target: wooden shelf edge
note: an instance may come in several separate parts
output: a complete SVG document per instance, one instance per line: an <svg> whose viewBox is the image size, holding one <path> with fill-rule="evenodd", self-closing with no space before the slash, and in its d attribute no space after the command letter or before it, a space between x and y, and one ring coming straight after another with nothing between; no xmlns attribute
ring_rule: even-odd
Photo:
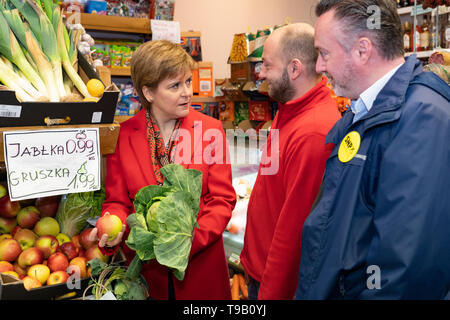
<svg viewBox="0 0 450 320"><path fill-rule="evenodd" d="M138 18L117 16L107 15L91 14L87 13L65 13L67 20L70 24L81 23L85 29L109 31L118 32L135 33L146 34L151 34L150 20L145 18Z"/></svg>
<svg viewBox="0 0 450 320"><path fill-rule="evenodd" d="M111 76L131 76L131 71L130 67L111 67L110 70Z"/></svg>

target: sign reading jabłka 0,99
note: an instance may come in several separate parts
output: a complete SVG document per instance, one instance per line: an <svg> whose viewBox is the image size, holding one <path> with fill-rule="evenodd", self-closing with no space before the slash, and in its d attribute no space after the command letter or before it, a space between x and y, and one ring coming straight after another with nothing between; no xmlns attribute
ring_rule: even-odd
<svg viewBox="0 0 450 320"><path fill-rule="evenodd" d="M95 191L100 189L101 180L100 165L99 128L72 128L70 129L57 129L26 131L8 131L3 133L4 155L7 172L7 179L10 199L14 201L72 193Z"/></svg>

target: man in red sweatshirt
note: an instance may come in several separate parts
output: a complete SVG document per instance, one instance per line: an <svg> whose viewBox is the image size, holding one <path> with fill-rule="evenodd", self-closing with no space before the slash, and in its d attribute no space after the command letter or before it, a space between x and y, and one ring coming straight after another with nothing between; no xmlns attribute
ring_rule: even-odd
<svg viewBox="0 0 450 320"><path fill-rule="evenodd" d="M279 103L279 110L272 124L266 146L263 152L257 178L249 201L243 249L240 258L247 274L249 290L249 299L278 300L293 299L296 292L301 251L302 226L309 213L320 186L327 159L333 147L325 144L325 137L332 127L341 117L327 84L327 80L315 72L317 53L314 47L314 30L312 26L302 23L295 23L275 30L265 41L263 55L263 65L259 75L268 83L270 96ZM277 173L267 168L278 168Z"/></svg>

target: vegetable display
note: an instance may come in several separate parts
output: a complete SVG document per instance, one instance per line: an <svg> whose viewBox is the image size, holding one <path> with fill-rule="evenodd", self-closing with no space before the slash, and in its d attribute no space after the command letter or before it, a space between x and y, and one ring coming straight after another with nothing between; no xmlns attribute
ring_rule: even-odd
<svg viewBox="0 0 450 320"><path fill-rule="evenodd" d="M82 79L75 69L76 61L76 48L63 22L63 18L60 7L52 1L48 0L39 1L27 0L0 0L0 82L15 92L19 101L46 101L55 102L77 100L72 93L73 85L85 99L93 99Z"/></svg>
<svg viewBox="0 0 450 320"><path fill-rule="evenodd" d="M183 280L187 266L195 227L199 227L196 220L200 207L200 200L202 184L202 172L194 169L186 169L182 166L177 164L170 164L163 167L160 172L166 177L162 186L154 185L147 186L139 190L135 196L134 207L136 212L127 218L127 223L130 228L130 233L126 243L129 248L136 251L136 256L129 266L140 272L141 263L154 259L160 264L169 267L177 279Z"/></svg>

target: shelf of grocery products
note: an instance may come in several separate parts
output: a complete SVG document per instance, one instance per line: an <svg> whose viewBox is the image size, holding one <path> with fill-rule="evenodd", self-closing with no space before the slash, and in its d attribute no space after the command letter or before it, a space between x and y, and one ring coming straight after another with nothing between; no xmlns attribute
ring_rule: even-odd
<svg viewBox="0 0 450 320"><path fill-rule="evenodd" d="M122 17L122 16L105 15L93 14L85 13L66 13L72 23L81 23L85 29L95 30L99 30L117 32L133 33L144 34L151 34L150 20L145 18ZM78 14L81 16L77 19Z"/></svg>
<svg viewBox="0 0 450 320"><path fill-rule="evenodd" d="M399 15L406 15L408 14L413 15L413 6L410 6L406 7L398 8L397 11ZM431 13L433 17L436 13L436 9L432 9L430 8L426 9L422 9L422 6L418 6L417 15L420 15L424 14L432 12ZM450 7L443 6L439 6L439 14L443 14L450 13Z"/></svg>
<svg viewBox="0 0 450 320"><path fill-rule="evenodd" d="M98 124L94 125L90 124L74 125L67 125L45 126L37 126L15 127L0 127L0 161L4 161L3 140L3 133L10 131L44 130L76 128L99 128L100 146L100 151L102 155L105 155L114 153L120 129L120 125L116 123L109 124Z"/></svg>

